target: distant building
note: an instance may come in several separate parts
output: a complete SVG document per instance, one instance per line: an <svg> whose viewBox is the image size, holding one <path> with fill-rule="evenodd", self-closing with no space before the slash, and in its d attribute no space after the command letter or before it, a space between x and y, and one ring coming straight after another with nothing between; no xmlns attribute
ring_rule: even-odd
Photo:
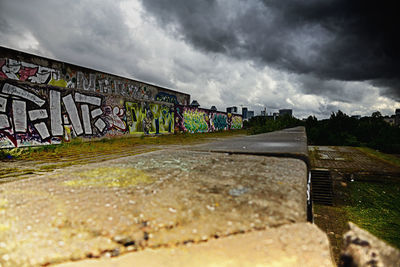
<svg viewBox="0 0 400 267"><path fill-rule="evenodd" d="M213 111L217 111L217 110L216 106L212 106L211 109Z"/></svg>
<svg viewBox="0 0 400 267"><path fill-rule="evenodd" d="M233 107L227 107L226 110L227 113L237 113L238 110L236 106L231 106Z"/></svg>
<svg viewBox="0 0 400 267"><path fill-rule="evenodd" d="M267 116L266 110L262 110L261 112L261 116Z"/></svg>
<svg viewBox="0 0 400 267"><path fill-rule="evenodd" d="M354 118L358 120L361 119L361 115L352 115L351 118Z"/></svg>
<svg viewBox="0 0 400 267"><path fill-rule="evenodd" d="M248 110L247 107L242 107L242 117L243 119L247 119L248 114Z"/></svg>
<svg viewBox="0 0 400 267"><path fill-rule="evenodd" d="M395 115L391 115L393 116L387 116L383 117L383 120L387 123L391 125L395 125Z"/></svg>
<svg viewBox="0 0 400 267"><path fill-rule="evenodd" d="M254 111L249 111L251 110L247 111L247 118L250 119L253 117L254 117Z"/></svg>
<svg viewBox="0 0 400 267"><path fill-rule="evenodd" d="M292 116L292 109L280 109L279 112L279 116L282 116L287 115Z"/></svg>
<svg viewBox="0 0 400 267"><path fill-rule="evenodd" d="M200 104L196 101L198 100L193 100L191 104L189 105L192 107L196 107L196 108L200 107Z"/></svg>
<svg viewBox="0 0 400 267"><path fill-rule="evenodd" d="M396 109L395 112L395 125L398 126L400 125L400 109Z"/></svg>

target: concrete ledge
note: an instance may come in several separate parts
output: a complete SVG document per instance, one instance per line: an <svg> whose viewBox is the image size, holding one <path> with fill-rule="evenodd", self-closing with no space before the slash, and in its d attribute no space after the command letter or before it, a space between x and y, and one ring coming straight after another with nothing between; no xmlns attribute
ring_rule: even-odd
<svg viewBox="0 0 400 267"><path fill-rule="evenodd" d="M147 249L116 258L88 260L74 263L61 264L60 267L79 266L158 266L174 266L178 267L189 266L212 266L227 267L280 266L333 266L330 255L328 238L321 230L314 225L307 223L298 223L267 230L235 235L220 239L213 239L203 243L173 247L153 249Z"/></svg>
<svg viewBox="0 0 400 267"><path fill-rule="evenodd" d="M191 150L198 151L203 151L237 154L246 154L270 156L278 157L295 158L303 160L309 167L309 163L306 132L304 127L294 127L296 128L284 129L284 130L244 137L234 138L217 142L208 143L204 145L194 146Z"/></svg>
<svg viewBox="0 0 400 267"><path fill-rule="evenodd" d="M101 163L70 167L38 177L2 185L3 214L1 218L5 227L0 232L0 239L4 244L4 248L0 248L0 254L9 260L10 265L36 265L66 261L73 259L83 259L88 256L97 257L109 251L118 251L113 253L121 253L131 244L136 248L141 248L180 244L210 240L217 236L221 238L235 234L292 224L306 222L306 185L307 165L301 160L283 158L176 150L166 150L122 158Z"/></svg>
<svg viewBox="0 0 400 267"><path fill-rule="evenodd" d="M332 266L327 237L316 226L307 223L307 148L304 128L300 127L273 133L234 139L188 149L170 149L121 158L100 163L70 167L30 179L4 184L1 189L0 262L3 266L45 265L84 259L88 257L103 257L99 262L93 261L74 262L73 264L96 264L130 266L134 263L141 266ZM133 250L138 251L111 260L103 259L108 256L116 256Z"/></svg>

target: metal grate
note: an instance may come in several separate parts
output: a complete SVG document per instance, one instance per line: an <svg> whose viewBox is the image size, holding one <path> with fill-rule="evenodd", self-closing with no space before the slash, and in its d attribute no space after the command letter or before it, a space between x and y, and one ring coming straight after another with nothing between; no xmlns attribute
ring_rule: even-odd
<svg viewBox="0 0 400 267"><path fill-rule="evenodd" d="M333 191L332 180L331 176L330 171L326 170L311 170L311 194L313 203L317 204L328 205L332 206L333 204Z"/></svg>

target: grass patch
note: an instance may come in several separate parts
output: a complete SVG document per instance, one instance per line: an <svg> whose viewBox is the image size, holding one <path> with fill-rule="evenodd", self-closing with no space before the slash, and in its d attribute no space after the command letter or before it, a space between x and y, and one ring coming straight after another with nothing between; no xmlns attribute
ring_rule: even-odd
<svg viewBox="0 0 400 267"><path fill-rule="evenodd" d="M371 233L400 249L400 183L390 182L358 182L356 181L349 184L347 188L349 200L350 200L349 204L343 207L347 213L350 220Z"/></svg>
<svg viewBox="0 0 400 267"><path fill-rule="evenodd" d="M383 161L398 167L400 167L400 158L396 156L388 154L383 153L373 149L365 147L357 147L357 149L372 157Z"/></svg>
<svg viewBox="0 0 400 267"><path fill-rule="evenodd" d="M347 213L342 207L332 206L328 206L315 204L313 205L314 215L314 223L326 233L328 237L333 255L334 258L337 263L339 262L340 255L343 244L343 234L349 230L348 224L349 218Z"/></svg>
<svg viewBox="0 0 400 267"><path fill-rule="evenodd" d="M320 155L319 155L317 147L312 147L314 148L309 148L308 151L309 158L312 166L316 166L316 161L319 160L320 160Z"/></svg>
<svg viewBox="0 0 400 267"><path fill-rule="evenodd" d="M16 168L3 168L5 169L0 169L0 176L6 175L12 172L15 172L19 170Z"/></svg>
<svg viewBox="0 0 400 267"><path fill-rule="evenodd" d="M343 242L343 234L349 230L348 221L352 221L360 227L368 231L377 237L400 249L400 182L385 182L382 176L383 182L354 181L349 183L345 186L338 185L334 187L335 195L335 206L327 206L314 204L314 221L317 226L327 233L330 243L334 259L338 264Z"/></svg>
<svg viewBox="0 0 400 267"><path fill-rule="evenodd" d="M40 166L39 169L39 170L44 171L50 171L60 168L68 167L73 165L78 164L75 162L64 162L66 163L53 164Z"/></svg>
<svg viewBox="0 0 400 267"><path fill-rule="evenodd" d="M6 160L11 159L34 160L48 158L50 162L55 162L60 158L62 158L91 153L106 153L112 151L119 151L129 149L139 145L168 145L172 144L183 145L199 143L209 141L210 138L221 138L242 135L246 135L246 130L235 130L233 131L228 131L208 133L199 133L191 134L187 133L150 136L124 136L113 138L105 138L94 140L83 140L79 138L74 139L70 142L57 145L49 145L36 147L22 148L17 148L9 150L0 150L0 159Z"/></svg>
<svg viewBox="0 0 400 267"><path fill-rule="evenodd" d="M15 149L0 149L0 160L8 160L13 159L20 158L22 154L23 154L26 149L22 148L21 149L17 148L13 148Z"/></svg>

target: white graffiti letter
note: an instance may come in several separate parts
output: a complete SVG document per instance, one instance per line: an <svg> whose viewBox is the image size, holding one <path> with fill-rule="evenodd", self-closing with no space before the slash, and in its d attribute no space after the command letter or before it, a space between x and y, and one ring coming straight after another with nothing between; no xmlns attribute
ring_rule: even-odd
<svg viewBox="0 0 400 267"><path fill-rule="evenodd" d="M26 102L23 101L13 100L12 106L14 123L14 127L16 132L26 132L27 130L27 121L26 106Z"/></svg>
<svg viewBox="0 0 400 267"><path fill-rule="evenodd" d="M75 132L78 136L82 134L83 132L81 121L80 121L77 108L75 104L71 94L67 95L68 96L63 97L63 102L64 104L75 131Z"/></svg>
<svg viewBox="0 0 400 267"><path fill-rule="evenodd" d="M63 130L61 114L61 107L60 100L61 102L60 96L60 92L52 90L50 90L50 109L51 123L51 127L52 135L55 136L62 136L63 134Z"/></svg>

